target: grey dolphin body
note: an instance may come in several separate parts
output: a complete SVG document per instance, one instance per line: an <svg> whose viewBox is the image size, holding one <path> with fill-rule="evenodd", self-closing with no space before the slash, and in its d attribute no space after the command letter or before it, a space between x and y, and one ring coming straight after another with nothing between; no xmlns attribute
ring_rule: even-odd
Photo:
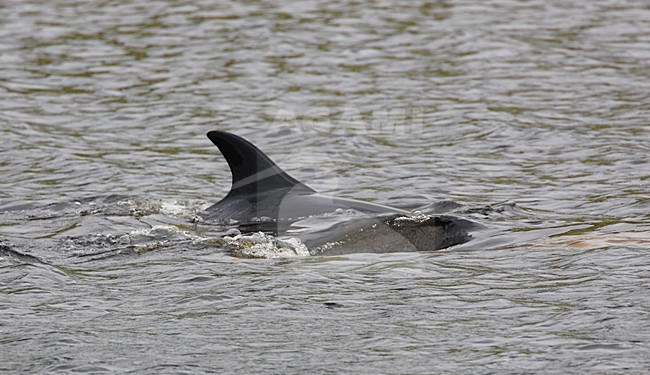
<svg viewBox="0 0 650 375"><path fill-rule="evenodd" d="M357 252L386 252L435 250L466 242L470 239L469 230L477 228L477 224L467 220L447 216L427 217L422 220L407 220L409 211L371 203L322 195L289 175L281 169L267 156L251 143L236 135L220 131L211 131L206 135L220 149L232 172L232 186L230 192L220 201L199 214L206 221L226 225L236 224L242 232L266 231L275 234L288 234L300 238L313 254L339 254ZM327 225L309 225L310 218L326 222ZM340 215L347 212L355 212L350 216ZM329 222L332 218L332 213L337 219Z"/></svg>

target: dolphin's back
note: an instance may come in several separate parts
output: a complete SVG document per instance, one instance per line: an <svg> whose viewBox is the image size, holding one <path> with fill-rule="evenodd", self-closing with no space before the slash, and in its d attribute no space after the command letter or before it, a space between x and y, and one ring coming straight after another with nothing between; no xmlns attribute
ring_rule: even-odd
<svg viewBox="0 0 650 375"><path fill-rule="evenodd" d="M228 194L219 202L205 210L201 215L204 219L227 223L231 221L244 222L263 217L276 218L278 209L277 205L290 191L299 194L306 194L315 193L315 191L292 177L280 168L266 155L250 142L236 135L220 131L209 131L206 136L219 148L228 164L232 175L232 185Z"/></svg>
<svg viewBox="0 0 650 375"><path fill-rule="evenodd" d="M276 221L295 221L309 216L325 214L339 210L353 210L363 213L406 213L408 212L389 207L365 202L327 196L318 194L308 186L292 177L275 164L268 156L251 143L236 135L219 131L211 131L206 135L220 150L228 163L232 174L232 186L230 192L220 201L201 214L204 219L228 223L234 220L239 223L247 223L264 219L270 219Z"/></svg>
<svg viewBox="0 0 650 375"><path fill-rule="evenodd" d="M472 223L467 220L449 217L428 217L423 219L409 217L409 212L391 207L361 201L322 195L292 177L275 164L272 160L255 146L241 137L221 131L211 131L206 135L220 150L228 163L232 174L232 188L223 199L199 214L205 220L219 224L236 225L243 232L268 232L280 235L285 234L298 237L314 254L341 254L355 252L380 252L436 250L468 241Z"/></svg>

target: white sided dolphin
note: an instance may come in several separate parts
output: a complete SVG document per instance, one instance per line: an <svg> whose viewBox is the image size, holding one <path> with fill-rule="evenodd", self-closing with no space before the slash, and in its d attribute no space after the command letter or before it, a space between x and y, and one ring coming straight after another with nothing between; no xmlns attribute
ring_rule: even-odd
<svg viewBox="0 0 650 375"><path fill-rule="evenodd" d="M470 239L468 231L477 227L472 221L446 216L439 216L408 220L410 213L404 210L366 202L322 195L290 176L254 145L239 136L221 131L209 131L206 136L219 148L229 165L232 175L232 187L228 194L220 201L199 214L205 221L225 225L236 225L244 232L262 231L297 236L315 254L338 254L356 252L387 252L435 250L466 242ZM315 220L326 225L313 225Z"/></svg>

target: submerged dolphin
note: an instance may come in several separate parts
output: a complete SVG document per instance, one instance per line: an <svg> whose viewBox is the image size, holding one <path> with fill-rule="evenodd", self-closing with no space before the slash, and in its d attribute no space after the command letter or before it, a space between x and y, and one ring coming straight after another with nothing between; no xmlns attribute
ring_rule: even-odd
<svg viewBox="0 0 650 375"><path fill-rule="evenodd" d="M206 136L220 149L232 172L232 186L230 192L220 201L199 214L206 221L226 225L236 224L244 232L266 231L275 234L288 234L299 237L313 254L338 254L356 252L389 252L435 250L466 242L471 238L468 231L477 228L477 224L467 220L446 216L413 218L408 211L371 203L322 195L289 175L280 168L267 156L255 146L241 137L222 131L209 131ZM312 225L314 219L327 225Z"/></svg>

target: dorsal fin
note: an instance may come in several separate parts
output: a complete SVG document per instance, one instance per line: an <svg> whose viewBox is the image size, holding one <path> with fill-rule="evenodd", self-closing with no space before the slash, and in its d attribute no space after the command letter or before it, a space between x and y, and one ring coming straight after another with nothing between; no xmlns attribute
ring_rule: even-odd
<svg viewBox="0 0 650 375"><path fill-rule="evenodd" d="M209 131L206 136L220 149L228 164L232 174L232 187L229 196L244 194L251 194L255 195L261 192L279 189L298 189L310 193L315 191L292 177L282 170L266 155L251 143L240 137L233 134L221 131Z"/></svg>

